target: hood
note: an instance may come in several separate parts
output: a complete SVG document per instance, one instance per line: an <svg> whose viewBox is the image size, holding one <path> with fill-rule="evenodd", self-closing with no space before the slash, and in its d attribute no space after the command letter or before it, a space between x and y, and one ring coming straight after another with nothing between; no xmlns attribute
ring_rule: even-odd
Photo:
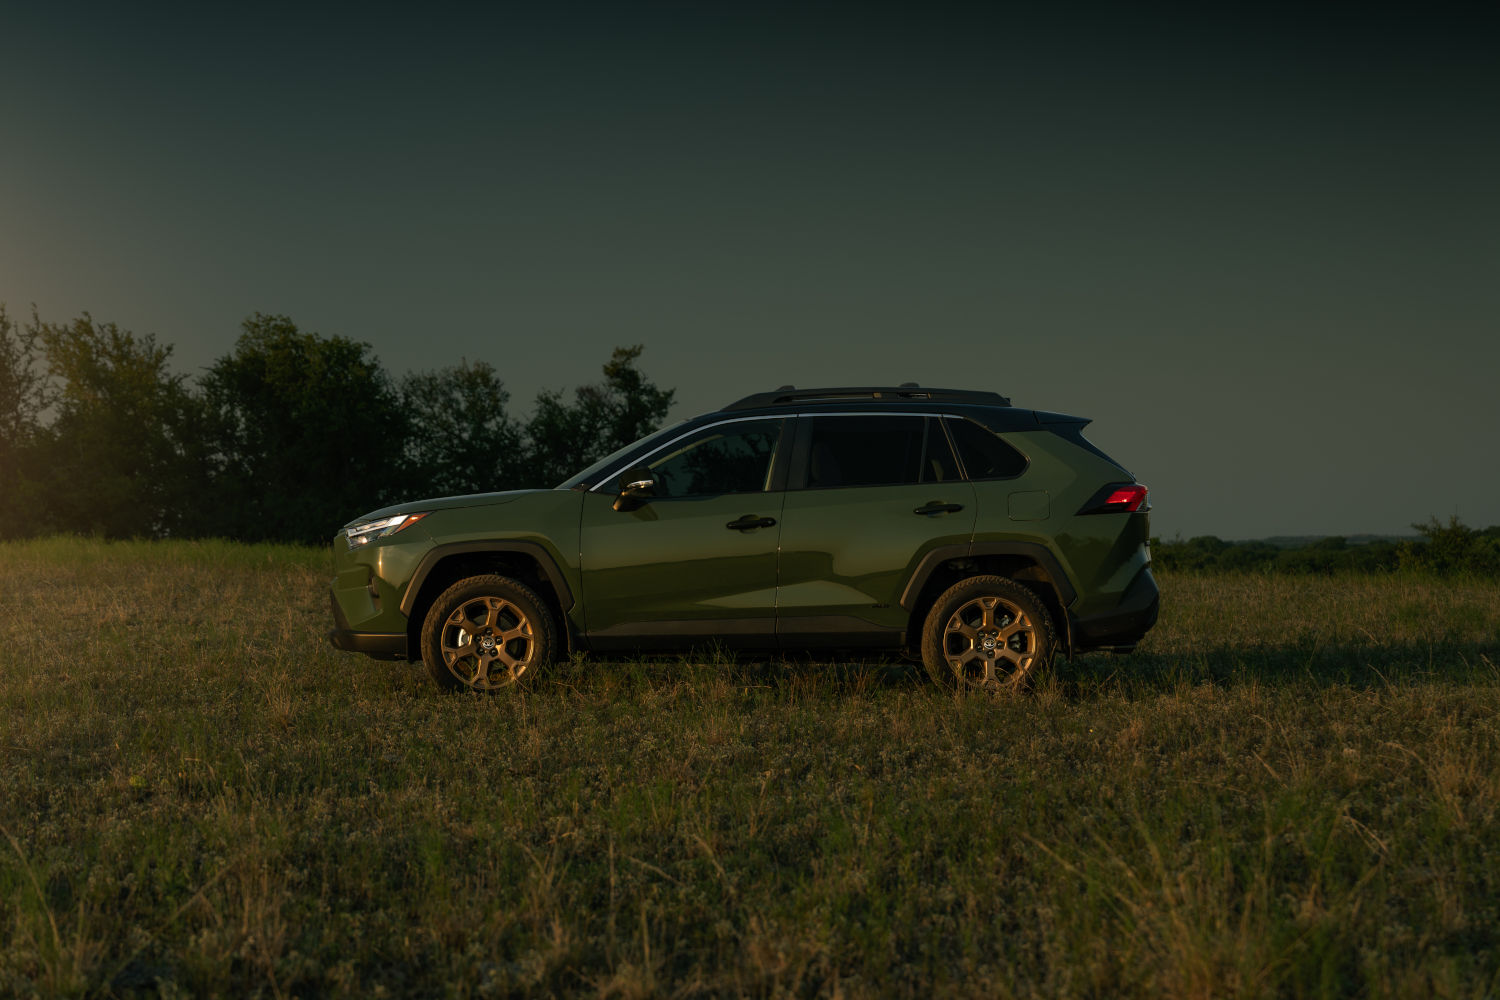
<svg viewBox="0 0 1500 1000"><path fill-rule="evenodd" d="M469 507L502 505L516 500L524 496L553 491L532 489L451 496L399 503L369 512L348 522L344 527L380 518L403 514Z"/></svg>

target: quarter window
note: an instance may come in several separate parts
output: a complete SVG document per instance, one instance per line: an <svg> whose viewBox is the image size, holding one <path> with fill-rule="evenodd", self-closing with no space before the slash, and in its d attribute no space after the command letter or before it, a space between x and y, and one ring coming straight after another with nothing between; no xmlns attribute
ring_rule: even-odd
<svg viewBox="0 0 1500 1000"><path fill-rule="evenodd" d="M1028 459L992 432L969 420L963 419L948 419L947 423L969 479L976 480L1010 478L1020 475L1027 467Z"/></svg>

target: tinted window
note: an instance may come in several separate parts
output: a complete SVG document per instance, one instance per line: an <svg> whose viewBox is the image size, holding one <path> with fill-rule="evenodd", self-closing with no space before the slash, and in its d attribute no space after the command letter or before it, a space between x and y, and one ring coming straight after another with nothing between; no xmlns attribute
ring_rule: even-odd
<svg viewBox="0 0 1500 1000"><path fill-rule="evenodd" d="M884 416L814 417L811 433L807 485L811 489L915 483L920 481L926 421L922 417Z"/></svg>
<svg viewBox="0 0 1500 1000"><path fill-rule="evenodd" d="M557 489L581 489L594 485L596 477L618 464L620 460L633 451L639 451L644 454L650 452L653 444L668 440L682 431L682 427L674 425L660 430L621 448L592 464L558 486Z"/></svg>
<svg viewBox="0 0 1500 1000"><path fill-rule="evenodd" d="M1024 471L1028 463L1026 457L990 431L966 419L948 419L947 423L969 479L990 479L1015 477Z"/></svg>
<svg viewBox="0 0 1500 1000"><path fill-rule="evenodd" d="M961 478L959 471L941 421L935 418L927 418L927 439L920 480L925 483L950 482Z"/></svg>
<svg viewBox="0 0 1500 1000"><path fill-rule="evenodd" d="M739 422L715 426L691 436L649 462L648 467L656 478L655 496L667 498L763 492L768 486L773 457L781 432L782 420Z"/></svg>

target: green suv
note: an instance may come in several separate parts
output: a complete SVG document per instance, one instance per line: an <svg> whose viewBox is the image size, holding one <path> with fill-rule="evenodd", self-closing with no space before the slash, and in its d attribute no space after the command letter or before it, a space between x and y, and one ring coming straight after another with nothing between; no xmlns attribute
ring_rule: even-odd
<svg viewBox="0 0 1500 1000"><path fill-rule="evenodd" d="M490 690L511 685L567 651L667 650L710 644L739 649L879 648L918 654L933 678L948 685L1019 685L1061 653L1131 649L1156 621L1160 597L1150 570L1147 489L1081 435L1087 419L1015 407L996 393L922 388L901 386L764 392L654 433L589 467L557 488L430 499L380 509L350 523L334 537L333 645L379 658L421 660L443 686Z"/></svg>

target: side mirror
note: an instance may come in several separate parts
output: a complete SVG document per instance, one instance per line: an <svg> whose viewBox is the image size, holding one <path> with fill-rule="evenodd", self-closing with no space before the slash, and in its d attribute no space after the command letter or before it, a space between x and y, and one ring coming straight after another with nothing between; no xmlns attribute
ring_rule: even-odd
<svg viewBox="0 0 1500 1000"><path fill-rule="evenodd" d="M620 512L628 512L638 509L654 497L656 481L650 470L644 467L637 467L629 470L621 476L621 490L613 504L613 509Z"/></svg>

